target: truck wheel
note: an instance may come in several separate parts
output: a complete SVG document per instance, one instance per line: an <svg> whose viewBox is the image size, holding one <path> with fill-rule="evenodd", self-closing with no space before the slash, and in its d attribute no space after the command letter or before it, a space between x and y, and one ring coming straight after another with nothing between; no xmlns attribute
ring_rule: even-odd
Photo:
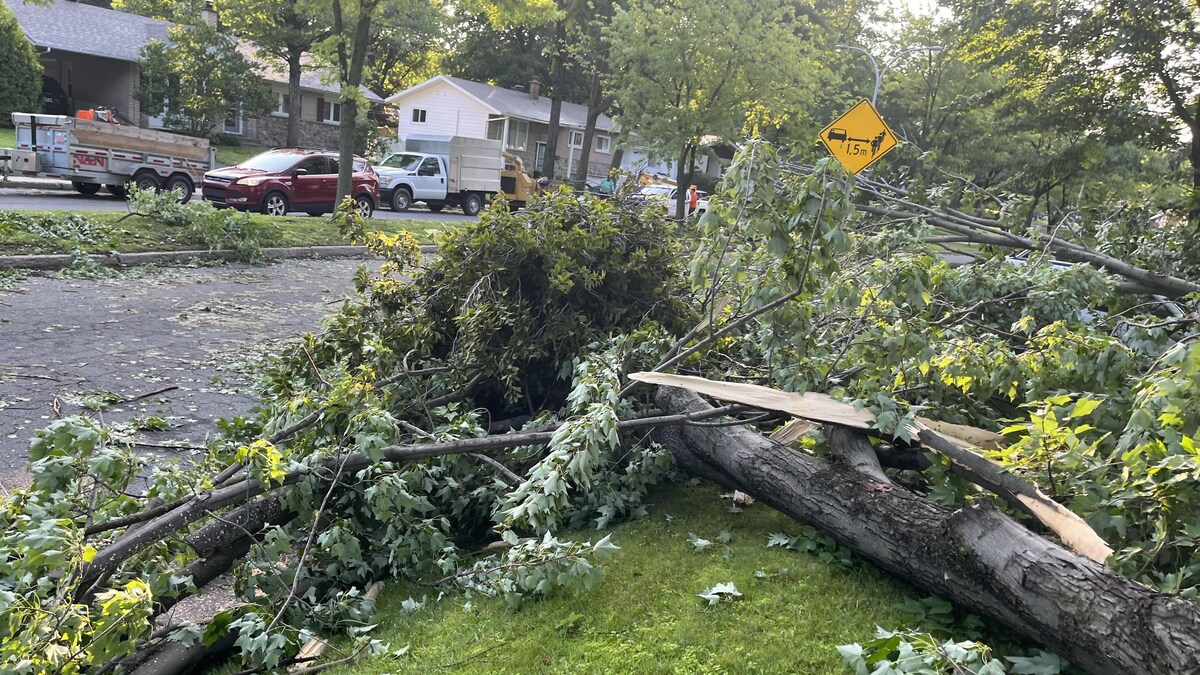
<svg viewBox="0 0 1200 675"><path fill-rule="evenodd" d="M391 202L392 211L403 212L409 210L412 204L412 196L407 188L401 187L393 191Z"/></svg>
<svg viewBox="0 0 1200 675"><path fill-rule="evenodd" d="M182 175L173 175L167 181L164 187L165 191L179 190L182 193L179 199L179 203L188 203L194 194L194 185L189 177Z"/></svg>
<svg viewBox="0 0 1200 675"><path fill-rule="evenodd" d="M463 198L462 205L462 209L465 215L472 216L476 216L481 211L483 204L483 199L478 193L469 193Z"/></svg>
<svg viewBox="0 0 1200 675"><path fill-rule="evenodd" d="M287 197L282 192L270 192L264 199L260 209L263 214L273 216L285 216L290 210Z"/></svg>
<svg viewBox="0 0 1200 675"><path fill-rule="evenodd" d="M431 212L437 213L442 211L445 205L445 202L428 202L428 207Z"/></svg>
<svg viewBox="0 0 1200 675"><path fill-rule="evenodd" d="M75 190L81 194L89 196L94 195L99 191L101 185L92 183L87 183L75 181L71 183Z"/></svg>
<svg viewBox="0 0 1200 675"><path fill-rule="evenodd" d="M119 198L123 198L127 195L127 191L124 185L106 185L107 190L114 196Z"/></svg>
<svg viewBox="0 0 1200 675"><path fill-rule="evenodd" d="M161 183L159 177L151 171L144 171L134 175L133 183L137 190L141 191L150 190L158 191L161 187Z"/></svg>
<svg viewBox="0 0 1200 675"><path fill-rule="evenodd" d="M365 219L371 219L374 209L374 204L371 198L366 195L358 195L355 199L356 210L361 217Z"/></svg>

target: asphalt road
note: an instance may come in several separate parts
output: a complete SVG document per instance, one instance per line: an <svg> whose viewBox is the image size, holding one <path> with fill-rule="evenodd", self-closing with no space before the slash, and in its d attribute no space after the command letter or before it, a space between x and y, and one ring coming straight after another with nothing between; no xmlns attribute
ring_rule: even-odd
<svg viewBox="0 0 1200 675"><path fill-rule="evenodd" d="M138 452L160 463L173 457L186 461L199 450L155 448L177 442L196 447L215 430L215 419L247 414L258 401L252 387L257 378L252 364L294 338L319 329L321 318L339 307L343 299L352 295L352 275L361 264L378 265L376 261L346 260L295 260L268 266L231 265L190 269L171 269L139 279L91 280L28 277L13 288L0 290L0 492L27 482L26 459L30 441L38 430L58 417L86 412L110 423L157 415L170 426L162 431L138 431ZM95 412L85 407L105 391L123 399Z"/></svg>
<svg viewBox="0 0 1200 675"><path fill-rule="evenodd" d="M57 190L39 190L7 189L0 189L0 210L56 210L79 211L126 211L125 201L103 193L94 196L85 196L72 192ZM448 209L440 213L433 213L418 206L414 209L403 213L398 213L386 208L376 210L373 218L388 219L454 221L474 220L474 217L469 217L456 210ZM302 211L291 215L304 215Z"/></svg>

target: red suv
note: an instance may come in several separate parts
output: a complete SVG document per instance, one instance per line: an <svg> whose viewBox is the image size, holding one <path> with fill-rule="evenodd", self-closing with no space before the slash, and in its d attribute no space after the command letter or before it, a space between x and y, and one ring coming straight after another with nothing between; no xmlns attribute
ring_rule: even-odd
<svg viewBox="0 0 1200 675"><path fill-rule="evenodd" d="M315 216L334 211L338 174L338 156L336 152L293 149L275 149L260 154L234 166L208 172L203 176L202 197L219 207L230 207L242 210L258 210L267 215L282 216L291 211L302 211ZM355 157L351 195L355 198L359 213L366 219L371 216L378 201L378 178L365 158Z"/></svg>

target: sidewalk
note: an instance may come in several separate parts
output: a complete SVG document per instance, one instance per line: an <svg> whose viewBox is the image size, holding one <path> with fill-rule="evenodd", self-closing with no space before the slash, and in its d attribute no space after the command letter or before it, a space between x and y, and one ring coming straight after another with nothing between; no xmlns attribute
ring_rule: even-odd
<svg viewBox="0 0 1200 675"><path fill-rule="evenodd" d="M0 179L0 189L35 190L54 190L69 191L73 189L69 181L54 179L17 176L10 176L5 179Z"/></svg>

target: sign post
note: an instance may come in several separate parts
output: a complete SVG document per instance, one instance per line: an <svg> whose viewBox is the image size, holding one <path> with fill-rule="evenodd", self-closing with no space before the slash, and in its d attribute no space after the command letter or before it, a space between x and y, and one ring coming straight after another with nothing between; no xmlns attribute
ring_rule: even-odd
<svg viewBox="0 0 1200 675"><path fill-rule="evenodd" d="M869 100L864 99L820 132L819 139L831 154L838 159L849 173L856 174L868 168L897 146L896 138Z"/></svg>

